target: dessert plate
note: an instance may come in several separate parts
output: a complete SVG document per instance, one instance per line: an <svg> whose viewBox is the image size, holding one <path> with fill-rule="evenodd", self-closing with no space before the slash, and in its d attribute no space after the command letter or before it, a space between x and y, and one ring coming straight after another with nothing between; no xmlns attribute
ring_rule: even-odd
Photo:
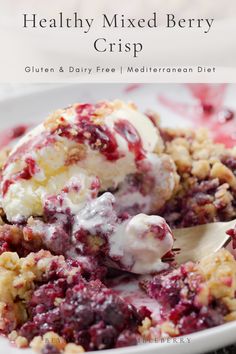
<svg viewBox="0 0 236 354"><path fill-rule="evenodd" d="M7 136L10 127L20 124L36 124L49 113L60 107L65 107L74 102L86 101L90 102L105 99L121 99L125 101L134 101L142 111L150 109L159 113L164 125L171 127L184 127L196 125L203 125L211 129L216 140L233 146L236 141L236 127L234 132L231 125L232 112L236 110L236 85L216 85L212 87L205 85L178 85L172 84L168 85L154 84L150 85L126 84L91 84L51 85L21 86L14 98L0 99L1 124L0 141ZM202 353L228 345L235 342L236 321L186 336L173 339L166 339L158 343L143 343L138 346L104 351L103 353L132 354L156 353L159 349L162 354L168 354L173 352L177 354L194 353ZM210 115L204 114L205 120L200 122L198 118L202 108L206 113L212 109L211 105L201 96L209 98L216 106L223 104L224 109L220 113L217 121L212 121ZM8 352L9 354L32 353L31 349L23 350L11 346L5 338L0 338L0 352ZM201 106L197 99L202 99Z"/></svg>

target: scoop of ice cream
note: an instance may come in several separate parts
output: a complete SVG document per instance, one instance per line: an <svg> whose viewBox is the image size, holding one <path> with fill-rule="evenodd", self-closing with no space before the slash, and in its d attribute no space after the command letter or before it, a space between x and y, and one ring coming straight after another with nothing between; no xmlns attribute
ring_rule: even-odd
<svg viewBox="0 0 236 354"><path fill-rule="evenodd" d="M37 127L22 138L11 152L2 171L1 192L2 206L9 221L14 222L24 221L31 216L44 216L45 202L49 196L57 196L67 190L69 185L74 184L74 191L66 194L67 202L63 204L73 205L73 213L81 209L81 205L90 197L94 190L94 186L91 181L96 177L99 184L96 188L97 192L112 190L116 195L121 189L119 206L120 210L135 209L137 204L142 200L140 208L149 212L161 206L170 198L175 186L175 167L170 158L161 154L162 148L162 140L157 129L149 117L141 113L132 105L118 101L93 104L76 104L68 108L56 112L47 118L45 122ZM132 184L132 193L129 193L130 186L129 179L136 178L143 180L138 185ZM129 206L125 205L129 199Z"/></svg>

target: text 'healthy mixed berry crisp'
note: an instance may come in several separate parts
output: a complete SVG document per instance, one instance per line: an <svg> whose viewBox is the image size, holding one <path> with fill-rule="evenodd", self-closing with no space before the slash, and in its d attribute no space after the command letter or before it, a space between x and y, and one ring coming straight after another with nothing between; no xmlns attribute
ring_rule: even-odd
<svg viewBox="0 0 236 354"><path fill-rule="evenodd" d="M236 148L227 149L223 144L214 144L204 130L192 131L162 128L157 115L152 113L142 114L131 104L116 101L91 104L79 103L53 113L40 125L27 133L24 129L13 137L23 136L14 144L7 145L1 152L0 161L1 173L0 194L1 198L0 221L0 332L7 337L18 347L31 347L43 354L76 354L82 352L135 345L143 341L154 341L166 336L173 337L188 334L222 324L236 319L236 261L229 251L223 249L196 263L189 262L177 268L174 261L175 250L172 229L220 221L233 220L236 216ZM138 284L137 291L126 297L116 286L125 279L127 284ZM228 231L235 241L236 229Z"/></svg>

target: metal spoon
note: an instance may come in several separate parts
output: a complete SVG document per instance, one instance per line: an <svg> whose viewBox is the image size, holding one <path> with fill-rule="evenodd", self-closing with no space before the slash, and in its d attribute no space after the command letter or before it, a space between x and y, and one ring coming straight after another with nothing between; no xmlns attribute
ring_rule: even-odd
<svg viewBox="0 0 236 354"><path fill-rule="evenodd" d="M175 262L180 265L188 261L192 261L194 262L198 261L209 254L217 251L221 248L227 245L230 241L230 236L226 234L226 231L234 227L236 223L236 220L233 220L229 222L219 222L196 226L192 227L173 230L173 233L176 239L174 244L174 248L180 249L179 253L175 257Z"/></svg>

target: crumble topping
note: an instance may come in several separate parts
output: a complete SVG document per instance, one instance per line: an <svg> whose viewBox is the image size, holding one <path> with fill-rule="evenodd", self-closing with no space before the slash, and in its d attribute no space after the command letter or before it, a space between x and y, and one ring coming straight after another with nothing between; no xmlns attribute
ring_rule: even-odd
<svg viewBox="0 0 236 354"><path fill-rule="evenodd" d="M66 343L64 339L53 332L47 332L45 335L36 337L30 342L30 347L36 351L37 352L44 354L44 353L53 354L61 354L62 352L65 354L79 354L84 353L84 349L82 346L74 344L75 343Z"/></svg>
<svg viewBox="0 0 236 354"><path fill-rule="evenodd" d="M236 206L235 201L236 193L235 189L236 183L236 148L228 149L222 144L217 144L212 141L206 130L202 129L195 131L190 130L166 129L161 129L162 135L165 144L165 148L164 152L173 158L177 168L177 172L180 178L179 184L172 197L165 205L160 214L163 216L172 227L185 227L218 221L227 221L236 217Z"/></svg>

